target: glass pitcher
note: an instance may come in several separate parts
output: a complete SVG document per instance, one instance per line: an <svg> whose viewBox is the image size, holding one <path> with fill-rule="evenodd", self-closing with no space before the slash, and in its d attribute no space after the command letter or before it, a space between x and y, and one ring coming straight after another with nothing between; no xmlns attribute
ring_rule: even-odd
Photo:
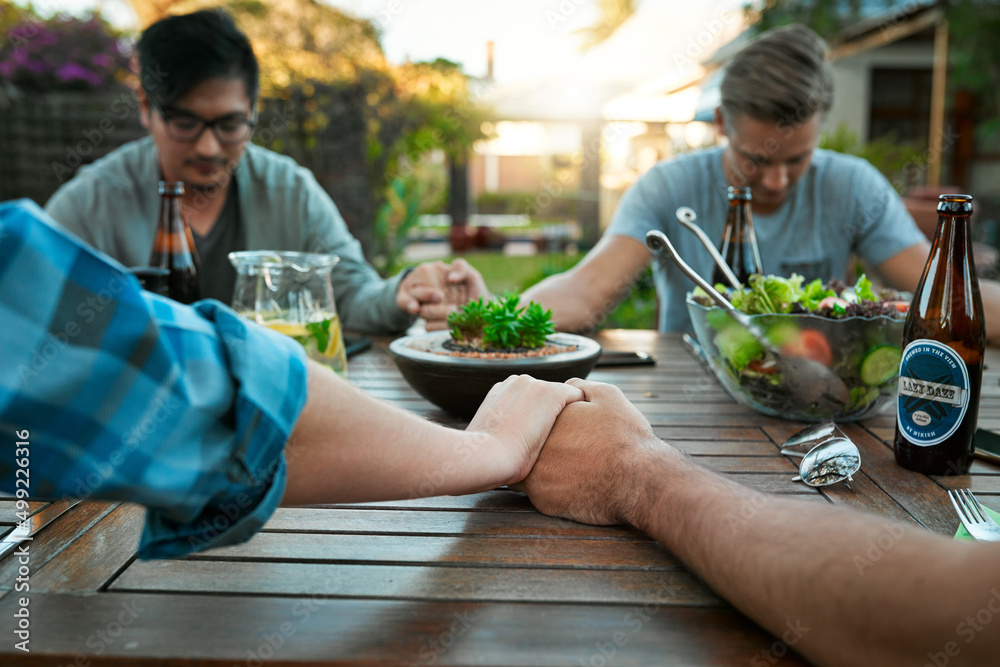
<svg viewBox="0 0 1000 667"><path fill-rule="evenodd" d="M335 255L325 254L276 251L244 251L231 253L227 256L236 269L237 275L232 307L240 314L251 320L292 337L304 346L309 357L328 366L343 377L347 374L346 356L340 322L336 310L330 278L331 270L340 259Z"/></svg>

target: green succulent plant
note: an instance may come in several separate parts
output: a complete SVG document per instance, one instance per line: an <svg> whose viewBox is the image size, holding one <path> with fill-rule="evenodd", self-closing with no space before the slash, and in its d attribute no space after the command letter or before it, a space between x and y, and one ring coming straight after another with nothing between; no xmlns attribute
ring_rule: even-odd
<svg viewBox="0 0 1000 667"><path fill-rule="evenodd" d="M548 335L555 333L551 318L551 310L543 310L539 304L532 302L526 307L519 307L518 293L508 292L501 298L486 302L481 298L466 304L459 310L450 314L447 320L452 338L458 343L484 349L493 349L523 347L536 348L544 346Z"/></svg>
<svg viewBox="0 0 1000 667"><path fill-rule="evenodd" d="M543 310L540 304L531 301L521 319L521 345L534 348L543 346L549 335L556 332L551 318L552 314L551 310Z"/></svg>

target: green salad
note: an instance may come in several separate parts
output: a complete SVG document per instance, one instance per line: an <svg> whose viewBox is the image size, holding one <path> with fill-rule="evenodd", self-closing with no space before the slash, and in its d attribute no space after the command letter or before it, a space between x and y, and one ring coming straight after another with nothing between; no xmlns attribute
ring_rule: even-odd
<svg viewBox="0 0 1000 667"><path fill-rule="evenodd" d="M893 390L901 356L902 327L909 301L901 294L886 290L876 290L863 274L852 288L834 280L824 285L819 279L806 283L801 276L794 274L790 277L753 275L743 289L722 291L738 310L754 316L770 343L784 355L813 359L832 369L846 384L850 393L850 404L842 406L841 415L858 414L872 408L880 396ZM700 316L692 310L695 327L703 344L710 340L724 371L731 388L751 397L774 414L780 414L791 405L790 390L785 387L777 362L758 340L713 303L701 289L694 289L690 300L709 309ZM818 414L798 417L823 417Z"/></svg>

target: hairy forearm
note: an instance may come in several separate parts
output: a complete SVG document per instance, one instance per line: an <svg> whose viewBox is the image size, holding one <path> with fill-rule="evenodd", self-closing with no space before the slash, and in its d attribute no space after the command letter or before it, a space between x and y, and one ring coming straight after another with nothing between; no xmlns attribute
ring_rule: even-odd
<svg viewBox="0 0 1000 667"><path fill-rule="evenodd" d="M924 664L930 655L943 654L951 664L982 664L1000 653L1000 633L992 629L977 632L967 621L992 603L999 614L990 614L1000 624L1000 570L996 545L951 544L949 540L890 520L812 502L798 501L755 492L702 469L673 451L645 459L636 469L638 495L627 518L683 560L713 588L758 623L818 664Z"/></svg>
<svg viewBox="0 0 1000 667"><path fill-rule="evenodd" d="M454 495L488 489L506 483L509 472L498 459L495 444L487 435L446 428L429 422L372 397L317 364L310 364L307 403L297 422L285 451L288 473L283 505L386 500L437 495Z"/></svg>
<svg viewBox="0 0 1000 667"><path fill-rule="evenodd" d="M537 302L545 309L551 309L553 313L553 322L557 331L584 331L594 329L614 307L617 301L603 295L599 289L594 289L572 271L551 276L525 291L521 299L522 305L533 301Z"/></svg>

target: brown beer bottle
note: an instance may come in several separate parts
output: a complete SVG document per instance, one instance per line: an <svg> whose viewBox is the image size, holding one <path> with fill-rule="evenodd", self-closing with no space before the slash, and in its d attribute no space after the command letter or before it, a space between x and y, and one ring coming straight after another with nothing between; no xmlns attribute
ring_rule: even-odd
<svg viewBox="0 0 1000 667"><path fill-rule="evenodd" d="M983 306L973 258L970 224L972 197L965 195L941 195L938 207L939 221L930 254L905 322L897 410L897 425L894 443L895 461L904 468L934 475L966 474L971 466L973 454L973 437L977 424L984 358L985 334Z"/></svg>
<svg viewBox="0 0 1000 667"><path fill-rule="evenodd" d="M729 204L727 219L719 249L720 254L742 284L746 286L750 275L764 273L753 225L751 209L751 188L729 187L727 196ZM712 285L719 283L730 286L717 265L712 274Z"/></svg>
<svg viewBox="0 0 1000 667"><path fill-rule="evenodd" d="M181 201L184 191L183 183L159 181L160 202L159 217L152 250L149 262L149 266L167 269L169 273L167 280L167 296L181 303L189 304L201 299L198 280L199 264L191 230L181 214Z"/></svg>

